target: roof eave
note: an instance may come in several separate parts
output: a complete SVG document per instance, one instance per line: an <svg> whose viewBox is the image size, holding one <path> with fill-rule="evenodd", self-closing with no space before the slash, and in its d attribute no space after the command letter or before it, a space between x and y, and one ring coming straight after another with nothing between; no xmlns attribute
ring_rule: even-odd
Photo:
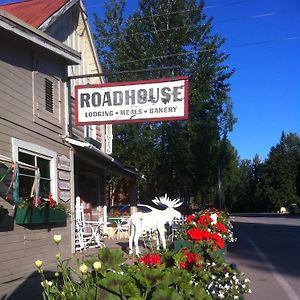
<svg viewBox="0 0 300 300"><path fill-rule="evenodd" d="M45 31L49 27L62 15L67 11L74 5L80 1L78 0L70 0L62 7L56 12L48 18L38 27L41 31Z"/></svg>
<svg viewBox="0 0 300 300"><path fill-rule="evenodd" d="M87 149L91 151L102 158L110 163L115 167L132 176L132 175L136 177L140 177L144 178L144 175L137 170L136 169L134 170L124 165L120 162L116 160L112 157L97 148L93 145L87 142L80 141L69 137L65 137L64 140L70 144L74 146L75 146Z"/></svg>
<svg viewBox="0 0 300 300"><path fill-rule="evenodd" d="M71 65L76 64L80 64L81 59L81 55L80 53L65 45L46 34L30 25L17 18L3 10L0 10L0 27L13 33L29 41L58 55L62 57L66 60L66 63Z"/></svg>

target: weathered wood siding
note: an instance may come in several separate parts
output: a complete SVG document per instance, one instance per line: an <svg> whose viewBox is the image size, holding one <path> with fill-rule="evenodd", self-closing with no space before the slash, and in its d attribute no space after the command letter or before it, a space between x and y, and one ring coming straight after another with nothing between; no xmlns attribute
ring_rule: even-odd
<svg viewBox="0 0 300 300"><path fill-rule="evenodd" d="M89 26L87 18L82 11L79 11L78 7L76 5L56 22L51 25L45 32L72 48L81 53L82 60L80 65L76 66L70 66L68 70L69 76L89 74L100 73L102 72L93 42L93 38L89 28ZM93 77L89 78L86 78L71 80L71 92L73 98L74 96L74 86L90 83L91 84L98 84L103 83L103 77ZM75 126L74 119L74 104L72 101L72 122L73 134L83 140L85 136L85 130L84 126ZM105 125L96 125L96 138L102 145L102 150L105 149Z"/></svg>

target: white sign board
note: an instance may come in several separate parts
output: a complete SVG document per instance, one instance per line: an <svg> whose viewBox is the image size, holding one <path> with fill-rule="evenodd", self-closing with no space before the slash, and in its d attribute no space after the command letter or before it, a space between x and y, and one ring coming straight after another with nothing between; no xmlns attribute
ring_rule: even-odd
<svg viewBox="0 0 300 300"><path fill-rule="evenodd" d="M64 155L61 155L57 157L58 159L58 163L57 168L61 170L70 171L71 171L70 160L69 158Z"/></svg>
<svg viewBox="0 0 300 300"><path fill-rule="evenodd" d="M168 78L157 80L151 80L131 82L122 82L97 85L83 85L75 86L75 121L76 125L83 125L117 123L144 122L176 120L188 119L188 77L176 77L174 78Z"/></svg>

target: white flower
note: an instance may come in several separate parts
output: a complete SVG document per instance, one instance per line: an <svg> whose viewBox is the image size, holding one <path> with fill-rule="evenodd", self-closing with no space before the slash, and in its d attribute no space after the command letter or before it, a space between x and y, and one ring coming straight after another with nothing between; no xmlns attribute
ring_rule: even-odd
<svg viewBox="0 0 300 300"><path fill-rule="evenodd" d="M54 235L53 239L56 244L59 244L62 238L61 235Z"/></svg>
<svg viewBox="0 0 300 300"><path fill-rule="evenodd" d="M252 292L250 288L248 291L248 293L250 293L251 295Z"/></svg>
<svg viewBox="0 0 300 300"><path fill-rule="evenodd" d="M88 272L88 267L84 264L83 264L79 267L79 271L80 270L82 274L84 274Z"/></svg>
<svg viewBox="0 0 300 300"><path fill-rule="evenodd" d="M42 287L45 288L48 286L50 286L50 288L53 284L53 282L51 281L45 280L45 282L41 282Z"/></svg>
<svg viewBox="0 0 300 300"><path fill-rule="evenodd" d="M97 261L93 263L93 268L96 270L94 271L99 271L100 270L102 265L100 261Z"/></svg>
<svg viewBox="0 0 300 300"><path fill-rule="evenodd" d="M229 278L229 273L227 273L229 272L225 273L225 278Z"/></svg>

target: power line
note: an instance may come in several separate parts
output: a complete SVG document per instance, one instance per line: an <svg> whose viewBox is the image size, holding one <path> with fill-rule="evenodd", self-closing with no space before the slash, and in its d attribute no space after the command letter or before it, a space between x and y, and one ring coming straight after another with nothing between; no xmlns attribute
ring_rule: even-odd
<svg viewBox="0 0 300 300"><path fill-rule="evenodd" d="M192 50L184 52L173 54L164 55L148 58L139 59L135 60L121 61L117 63L107 64L105 65L120 65L138 62L149 61L157 59L159 59L171 57L183 56L194 53L202 53L215 51L215 49L206 49L204 50ZM232 46L228 49L235 48L245 47L252 46L256 46L264 44L268 44L276 42L285 41L299 40L300 36L292 36L294 37L289 37L278 40L269 40L253 42L238 44ZM227 50L224 50L223 53L225 54Z"/></svg>
<svg viewBox="0 0 300 300"><path fill-rule="evenodd" d="M124 18L124 22L129 22L126 24L129 24L135 20L141 20L149 18L155 18L170 15L179 14L183 14L189 12L195 11L206 10L216 8L220 8L224 7L237 5L250 2L253 2L253 0L247 0L243 1L238 1L225 4L221 4L210 6L204 7L201 9L199 8L195 9L183 10L158 14L153 14L147 15L140 17L133 17L125 19ZM230 19L226 20L222 20L218 22L237 21L241 20L254 18L267 17L279 15L288 13L292 13L300 11L300 9L293 9L295 10L290 10L278 12L269 12L257 15L248 16L244 17ZM102 4L94 5L93 6L93 7L100 6L104 5L103 2ZM92 7L92 6L86 6L88 7ZM114 22L112 23L118 23L116 22L118 21Z"/></svg>
<svg viewBox="0 0 300 300"><path fill-rule="evenodd" d="M284 11L278 12L271 12L267 13L259 14L243 17L234 18L221 20L215 22L216 24L220 23L224 23L238 21L248 20L253 19L258 20L256 19L270 17L290 13L300 12L300 9L285 11ZM109 42L110 41L116 41L121 40L121 38L140 35L145 35L153 33L169 32L170 31L182 29L186 28L188 29L193 28L199 26L196 24L194 25L188 25L180 26L169 28L157 30L147 31L138 33L128 34L122 34L121 37L117 38L109 38ZM108 39L102 39L102 41L107 41Z"/></svg>

